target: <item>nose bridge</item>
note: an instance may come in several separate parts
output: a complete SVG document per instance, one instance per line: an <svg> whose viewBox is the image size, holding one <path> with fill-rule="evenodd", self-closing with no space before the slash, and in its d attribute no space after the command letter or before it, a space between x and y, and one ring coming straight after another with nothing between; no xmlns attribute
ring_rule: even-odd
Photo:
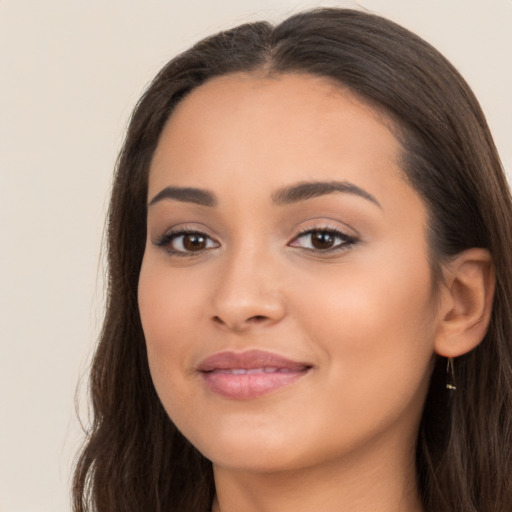
<svg viewBox="0 0 512 512"><path fill-rule="evenodd" d="M285 310L282 292L280 288L277 269L277 263L269 250L265 250L263 244L249 243L240 244L227 251L219 264L218 277L213 296L213 319L234 330L242 330L255 323L270 323L278 321L284 316Z"/></svg>

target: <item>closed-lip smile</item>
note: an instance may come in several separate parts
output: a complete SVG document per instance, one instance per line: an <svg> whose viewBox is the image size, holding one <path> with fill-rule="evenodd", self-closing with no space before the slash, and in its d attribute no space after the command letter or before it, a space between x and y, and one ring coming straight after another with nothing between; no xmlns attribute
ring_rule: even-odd
<svg viewBox="0 0 512 512"><path fill-rule="evenodd" d="M197 370L201 375L210 391L227 398L238 400L245 400L255 398L272 392L289 385L308 373L313 365L307 363L294 361L274 353L260 350L251 350L243 352L226 351L215 354L202 361L198 366Z"/></svg>

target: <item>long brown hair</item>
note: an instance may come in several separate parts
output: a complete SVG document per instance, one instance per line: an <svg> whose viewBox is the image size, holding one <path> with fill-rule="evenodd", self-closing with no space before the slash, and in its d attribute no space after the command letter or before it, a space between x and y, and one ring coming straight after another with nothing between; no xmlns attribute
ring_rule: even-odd
<svg viewBox="0 0 512 512"><path fill-rule="evenodd" d="M159 136L175 105L191 91L213 77L241 71L261 70L270 74L298 73L318 75L335 81L387 115L395 127L403 149L402 167L404 175L424 199L429 215L429 240L434 278L445 259L469 247L486 247L493 256L497 281L491 324L486 337L476 349L455 361L457 391L449 395L444 386L444 362L439 359L434 370L420 428L416 454L417 480L425 511L503 512L512 508L512 210L510 194L486 120L471 90L451 64L425 41L392 22L364 12L342 9L319 9L292 16L275 27L265 22L246 24L205 39L167 64L153 81L135 108L117 165L108 220L108 302L102 333L91 369L90 390L94 417L74 474L74 512L209 511L214 491L212 465L179 433L161 406L151 380L137 304L137 285L145 243L148 170Z"/></svg>

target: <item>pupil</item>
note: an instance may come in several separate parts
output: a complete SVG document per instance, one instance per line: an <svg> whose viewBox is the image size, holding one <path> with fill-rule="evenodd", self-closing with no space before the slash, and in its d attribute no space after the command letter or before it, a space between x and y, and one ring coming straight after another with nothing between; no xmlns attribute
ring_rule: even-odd
<svg viewBox="0 0 512 512"><path fill-rule="evenodd" d="M320 249L326 249L331 248L334 242L334 238L332 234L325 232L315 232L312 236L312 243L315 248Z"/></svg>
<svg viewBox="0 0 512 512"><path fill-rule="evenodd" d="M204 237L200 235L190 234L185 237L183 242L186 249L191 251L204 249L206 241Z"/></svg>

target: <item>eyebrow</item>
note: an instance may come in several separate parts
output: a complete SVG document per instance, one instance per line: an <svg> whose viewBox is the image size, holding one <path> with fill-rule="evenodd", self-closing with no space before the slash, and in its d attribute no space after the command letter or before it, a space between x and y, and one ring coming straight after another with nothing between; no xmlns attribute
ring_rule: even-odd
<svg viewBox="0 0 512 512"><path fill-rule="evenodd" d="M217 200L215 195L211 192L206 190L190 187L179 187L169 186L161 190L149 203L149 207L160 201L167 199L172 199L181 202L185 202L192 203L204 206L213 207L217 205Z"/></svg>
<svg viewBox="0 0 512 512"><path fill-rule="evenodd" d="M305 182L290 186L282 189L273 194L272 199L275 204L280 205L285 205L338 192L352 194L368 200L381 208L383 208L375 197L363 189L347 181L329 181L327 182Z"/></svg>
<svg viewBox="0 0 512 512"><path fill-rule="evenodd" d="M381 208L383 208L375 197L363 189L347 181L329 181L327 182L303 182L283 188L272 194L272 202L279 206L291 204L310 199L338 192L352 194L368 200ZM149 202L149 206L166 199L197 204L202 206L213 207L217 206L218 201L214 193L207 190L191 187L182 187L168 186L162 190Z"/></svg>

